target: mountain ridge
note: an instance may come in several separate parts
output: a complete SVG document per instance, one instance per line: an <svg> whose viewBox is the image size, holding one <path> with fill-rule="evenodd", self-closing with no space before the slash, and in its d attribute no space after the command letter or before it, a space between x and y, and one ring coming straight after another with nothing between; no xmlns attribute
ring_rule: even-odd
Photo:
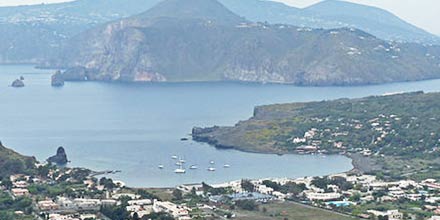
<svg viewBox="0 0 440 220"><path fill-rule="evenodd" d="M0 63L31 63L35 64L46 61L58 51L67 40L71 39L79 33L108 22L139 14L151 8L162 0L78 0L72 2L52 4L8 7L0 7L0 32L5 34L0 35ZM322 18L317 14L302 12L306 9L294 8L278 2L254 0L221 0L220 2L233 12L254 22L267 22L275 24L288 24L303 27L323 28L330 29L345 27L354 27L369 32L378 37L387 40L393 40L409 42L417 42L425 44L440 44L440 38L432 35L418 28L412 29L406 24L403 28L393 23L382 23L375 21L367 26L355 23L364 21L352 19L348 22L342 22L337 19ZM358 6L364 9L369 9L369 6ZM377 31L370 26L378 27Z"/></svg>
<svg viewBox="0 0 440 220"><path fill-rule="evenodd" d="M348 85L369 84L437 78L440 77L440 51L438 47L429 47L417 44L402 44L383 41L368 33L352 28L330 29L331 30L302 28L288 25L273 25L242 20L233 15L235 22L215 22L199 13L200 9L208 5L221 16L230 17L230 11L213 0L193 0L189 1L177 0L167 0L170 2L179 1L194 4L186 6L195 12L191 15L186 14L187 8L176 9L172 3L165 10L162 3L146 12L158 16L145 16L139 15L113 22L82 34L69 45L49 64L53 67L73 67L66 72L69 79L78 80L140 81L217 81L221 80L234 81L289 83L301 85ZM174 17L168 16L169 12L180 16Z"/></svg>
<svg viewBox="0 0 440 220"><path fill-rule="evenodd" d="M262 22L267 21L270 23L282 23L300 26L329 29L345 27L352 27L360 29L370 33L382 39L411 42L440 44L440 36L428 32L407 22L390 12L381 8L359 4L338 0L328 0L322 1L304 8L297 8L281 3L277 3L277 10L274 10L270 7L259 7L258 13L255 13L251 10L246 9L244 2L255 5L272 5L272 1L262 0L243 0L239 1L233 0L222 0L220 1L234 12L248 18L253 21L258 21ZM346 14L344 16L336 16L340 13Z"/></svg>

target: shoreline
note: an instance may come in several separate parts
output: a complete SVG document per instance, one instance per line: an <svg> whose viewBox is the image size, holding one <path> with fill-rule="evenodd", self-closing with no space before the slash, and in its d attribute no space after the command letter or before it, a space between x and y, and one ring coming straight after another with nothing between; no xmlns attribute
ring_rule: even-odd
<svg viewBox="0 0 440 220"><path fill-rule="evenodd" d="M339 174L343 173L348 174L363 174L371 172L377 169L378 164L374 160L374 159L370 157L366 157L358 153L353 154L349 153L347 154L321 154L328 156L335 156L339 155L351 159L351 163L353 167L349 170L341 172L328 174L329 175ZM312 154L283 153L283 154L272 152L267 152L250 151L242 150L234 148L217 148L220 150L234 150L248 153L263 154L269 154L281 156L284 155L308 155L312 156ZM169 186L157 187L134 187L126 186L133 189L167 189L174 188ZM300 177L293 178L289 177L268 177L259 179L278 179L282 178L293 179L302 178ZM185 183L181 185L189 185L196 184L198 183ZM238 180L230 180L232 181L221 182L215 184L220 184L229 182ZM316 177L315 175L310 177ZM251 180L256 180L255 178Z"/></svg>

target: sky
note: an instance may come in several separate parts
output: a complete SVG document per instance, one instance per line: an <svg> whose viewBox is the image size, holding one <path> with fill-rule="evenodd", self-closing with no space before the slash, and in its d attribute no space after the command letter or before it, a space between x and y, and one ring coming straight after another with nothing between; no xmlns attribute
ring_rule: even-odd
<svg viewBox="0 0 440 220"><path fill-rule="evenodd" d="M440 36L440 0L345 0L348 1L382 8L391 12L410 23L411 23L430 32ZM50 3L68 1L66 0L0 0L0 6L16 5L29 4ZM321 0L274 0L277 1L282 2L295 7L305 7L318 2Z"/></svg>

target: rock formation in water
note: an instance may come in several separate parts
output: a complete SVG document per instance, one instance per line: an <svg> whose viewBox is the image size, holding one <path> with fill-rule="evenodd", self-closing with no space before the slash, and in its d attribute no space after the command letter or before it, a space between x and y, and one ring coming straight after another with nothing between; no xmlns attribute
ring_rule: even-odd
<svg viewBox="0 0 440 220"><path fill-rule="evenodd" d="M13 87L17 88L24 87L25 85L22 79L17 79L10 85Z"/></svg>
<svg viewBox="0 0 440 220"><path fill-rule="evenodd" d="M57 71L56 73L52 75L51 80L51 85L54 87L60 87L64 86L64 79L62 74L61 71Z"/></svg>
<svg viewBox="0 0 440 220"><path fill-rule="evenodd" d="M67 154L66 156L65 150L61 145L57 150L57 151L56 155L48 158L47 161L51 163L54 163L58 165L64 165L68 163Z"/></svg>

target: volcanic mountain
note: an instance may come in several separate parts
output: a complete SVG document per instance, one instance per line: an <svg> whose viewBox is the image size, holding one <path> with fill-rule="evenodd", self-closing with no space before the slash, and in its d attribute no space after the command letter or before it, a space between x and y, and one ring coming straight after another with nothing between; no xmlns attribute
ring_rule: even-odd
<svg viewBox="0 0 440 220"><path fill-rule="evenodd" d="M288 25L250 22L232 12L215 0L165 0L144 13L94 28L81 34L67 43L61 53L52 59L47 65L68 68L64 75L66 80L152 81L241 81L287 83L302 85L352 85L428 79L440 77L440 48L436 46L428 46L412 43L398 43L385 41L367 33L353 28L329 29L331 30L305 28Z"/></svg>

